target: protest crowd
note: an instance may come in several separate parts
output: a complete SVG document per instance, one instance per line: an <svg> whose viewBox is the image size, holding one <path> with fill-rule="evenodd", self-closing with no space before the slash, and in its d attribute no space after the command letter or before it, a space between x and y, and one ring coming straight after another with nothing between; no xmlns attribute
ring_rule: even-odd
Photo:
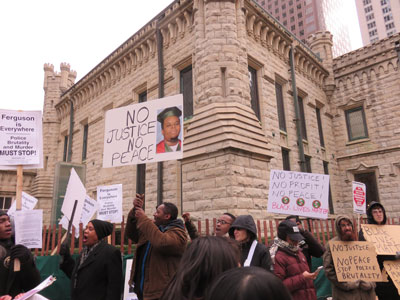
<svg viewBox="0 0 400 300"><path fill-rule="evenodd" d="M236 216L226 212L218 218L215 233L211 236L200 236L188 213L182 214L183 221L178 218L178 209L173 203L165 202L157 207L152 219L145 215L143 207L145 201L144 194L137 194L128 216L126 235L136 246L131 272L128 276L130 290L140 300L177 300L262 299L297 300L318 299L314 281L322 270L331 284L331 295L320 299L400 299L399 294L391 278L383 283L364 280L339 280L337 267L334 263L333 252L335 242L346 241L356 241L357 233L351 218L347 216L338 216L335 221L336 236L326 244L326 248L317 241L313 234L303 228L301 219L297 216L290 215L278 225L276 238L267 246L258 242L256 225L251 215ZM118 249L107 243L105 238L112 233L113 225L105 221L94 219L89 222L84 232L83 241L84 246L76 261L72 258L68 244L62 243L60 251L60 268L70 279L71 299L122 300L123 283L122 257ZM30 250L23 246L13 244L11 220L4 210L0 214L0 263L1 300L21 299L25 293L40 283L40 275L35 265L35 260ZM383 205L373 201L368 207L367 214L369 224L386 225L386 214ZM399 259L394 255L378 255L379 268L383 269L384 261ZM323 257L323 265L312 272L311 257ZM20 271L14 271L16 259L20 264ZM365 240L362 230L358 234L360 240Z"/></svg>

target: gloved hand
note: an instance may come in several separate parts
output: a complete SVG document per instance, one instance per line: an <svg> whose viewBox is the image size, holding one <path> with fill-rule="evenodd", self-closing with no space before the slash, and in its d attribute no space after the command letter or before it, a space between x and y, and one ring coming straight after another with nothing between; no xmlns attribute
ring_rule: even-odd
<svg viewBox="0 0 400 300"><path fill-rule="evenodd" d="M33 257L31 252L29 249L22 245L15 245L11 247L11 249L10 256L11 260L19 259L19 260L22 265L24 264L28 264L33 262Z"/></svg>
<svg viewBox="0 0 400 300"><path fill-rule="evenodd" d="M353 282L346 282L347 288L349 290L353 290L359 288L360 282L358 279L357 281Z"/></svg>
<svg viewBox="0 0 400 300"><path fill-rule="evenodd" d="M375 283L373 282L366 282L362 280L360 281L360 285L359 287L364 291L368 291L374 288L375 288Z"/></svg>
<svg viewBox="0 0 400 300"><path fill-rule="evenodd" d="M59 264L61 265L66 260L71 257L70 250L70 248L68 244L67 243L63 243L60 245L60 249L59 254L61 257Z"/></svg>

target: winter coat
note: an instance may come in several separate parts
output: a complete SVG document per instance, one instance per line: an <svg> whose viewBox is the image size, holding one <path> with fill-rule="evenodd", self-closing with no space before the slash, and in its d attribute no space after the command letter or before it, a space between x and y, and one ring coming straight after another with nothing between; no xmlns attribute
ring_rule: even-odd
<svg viewBox="0 0 400 300"><path fill-rule="evenodd" d="M14 297L20 293L28 291L33 288L39 284L41 280L39 271L36 267L33 256L31 254L31 258L27 263L22 264L19 272L13 272L14 263L6 264L4 260L8 260L11 252L11 248L15 244L9 239L5 240L0 240L0 245L5 248L6 254L0 261L0 295L9 295Z"/></svg>
<svg viewBox="0 0 400 300"><path fill-rule="evenodd" d="M243 216L238 216L229 229L229 236L234 239L234 229L246 229L251 238L248 241L240 244L241 254L241 265L243 266L248 256L251 246L253 242L257 237L257 230L256 225L252 216L250 215L241 215ZM267 247L263 244L257 242L252 259L249 266L255 266L263 268L267 270L267 271L271 271L272 267L272 261Z"/></svg>
<svg viewBox="0 0 400 300"><path fill-rule="evenodd" d="M307 260L308 265L311 271L311 267L312 257L313 256L318 258L322 256L325 251L325 247L320 243L319 243L313 235L309 231L305 230L300 230L300 232L303 236L304 237L304 241L300 242L299 245L301 249Z"/></svg>
<svg viewBox="0 0 400 300"><path fill-rule="evenodd" d="M389 282L377 282L375 292L379 299L383 299L400 300L400 296L397 289L394 284L390 276L388 278ZM381 203L377 202L371 202L368 207L367 212L367 220L368 224L377 224L372 215L372 208L380 207L382 209L384 216L383 224L386 224L387 219L385 209ZM377 259L381 270L383 269L383 262L386 260L396 260L395 255L377 255ZM362 228L359 233L359 241L365 241L365 236L364 238Z"/></svg>
<svg viewBox="0 0 400 300"><path fill-rule="evenodd" d="M122 263L121 252L113 246L108 244L104 241L101 241L99 245L96 246L83 263L79 266L82 253L75 262L71 256L65 258L64 262L60 266L66 275L71 278L71 300L119 300L122 292Z"/></svg>
<svg viewBox="0 0 400 300"><path fill-rule="evenodd" d="M312 280L306 279L303 275L304 271L310 272L307 261L304 255L300 249L295 253L285 248L279 247L277 251L275 256L274 271L275 275L281 279L290 292L293 300L317 300L316 293Z"/></svg>
<svg viewBox="0 0 400 300"><path fill-rule="evenodd" d="M187 242L187 237L182 220L173 220L161 229L156 226L153 221L144 215L138 218L135 217L134 209L132 209L128 216L126 231L126 235L137 245L131 271L130 282L134 284L135 293L141 296L140 288L141 280L143 275L143 299L156 299L160 298L165 288L175 273L186 246ZM144 259L145 260L144 269L144 276L142 271Z"/></svg>
<svg viewBox="0 0 400 300"><path fill-rule="evenodd" d="M369 290L365 290L360 287L354 287L354 284L351 282L339 282L337 278L336 272L330 247L330 243L333 241L340 241L341 231L339 226L340 220L346 219L353 225L349 217L343 216L338 216L335 221L335 227L337 234L337 236L330 240L326 246L326 250L323 256L323 264L326 276L331 282L332 290L332 296L333 300L375 300L376 298L374 289L375 285L374 283L367 283L367 285L371 285L371 288Z"/></svg>
<svg viewBox="0 0 400 300"><path fill-rule="evenodd" d="M185 222L185 227L188 233L191 240L193 240L199 237L200 236L195 225L194 225L193 221L189 220Z"/></svg>

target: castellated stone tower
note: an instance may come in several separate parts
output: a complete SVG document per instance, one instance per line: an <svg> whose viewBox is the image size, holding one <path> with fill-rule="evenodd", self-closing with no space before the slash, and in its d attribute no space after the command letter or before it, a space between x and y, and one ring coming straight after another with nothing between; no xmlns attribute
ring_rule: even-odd
<svg viewBox="0 0 400 300"><path fill-rule="evenodd" d="M182 163L183 199L185 199L185 209L189 211L202 211L207 215L211 211L216 214L224 212L229 207L236 214L251 212L260 218L262 211L266 211L266 200L267 164L272 156L260 123L251 105L250 88L246 34L246 19L243 1L235 0L194 0L194 21L195 47L193 59L194 71L194 117L190 123L185 138L185 155ZM207 188L207 193L202 192Z"/></svg>
<svg viewBox="0 0 400 300"><path fill-rule="evenodd" d="M50 216L52 205L53 192L55 168L56 163L59 159L57 157L57 148L60 141L60 121L56 111L55 106L60 99L61 94L74 84L77 75L75 71L70 71L70 65L66 63L60 63L60 73L54 71L54 66L50 64L44 64L44 83L43 87L45 93L44 97L43 116L43 155L44 165L43 169L38 169L36 177L33 186L32 195L39 199L38 208L44 209L45 223L49 221L45 216Z"/></svg>
<svg viewBox="0 0 400 300"><path fill-rule="evenodd" d="M313 34L308 37L307 41L312 51L318 55L322 59L322 63L325 69L329 71L329 76L325 79L324 89L326 93L329 100L333 94L335 88L333 68L333 51L332 53L333 45L333 35L328 31L324 31L320 32Z"/></svg>

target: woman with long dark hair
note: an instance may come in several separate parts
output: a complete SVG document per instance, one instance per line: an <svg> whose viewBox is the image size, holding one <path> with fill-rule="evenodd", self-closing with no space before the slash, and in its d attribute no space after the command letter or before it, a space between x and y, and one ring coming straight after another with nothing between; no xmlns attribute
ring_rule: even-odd
<svg viewBox="0 0 400 300"><path fill-rule="evenodd" d="M239 266L239 251L234 242L224 237L210 236L206 236L194 240L188 247L184 253L175 275L165 290L160 300L203 300L205 293L218 275L225 271Z"/></svg>

